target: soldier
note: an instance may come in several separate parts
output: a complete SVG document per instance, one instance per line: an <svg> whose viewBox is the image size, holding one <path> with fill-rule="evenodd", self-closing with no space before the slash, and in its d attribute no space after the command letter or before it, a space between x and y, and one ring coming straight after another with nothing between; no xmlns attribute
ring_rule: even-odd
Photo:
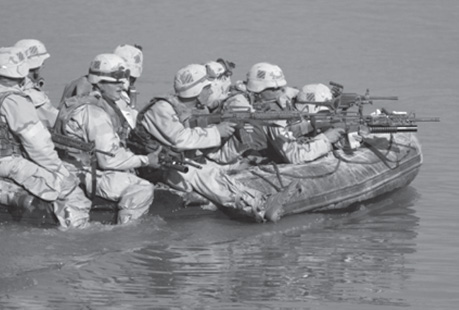
<svg viewBox="0 0 459 310"><path fill-rule="evenodd" d="M124 85L125 87L120 100L117 101L117 104L131 127L131 129L135 127L138 111L135 110L137 103L137 95L138 95L135 83L142 73L143 67L143 55L142 48L138 45L130 45L124 44L119 46L114 50L114 54L120 56L126 63L127 69L130 69L130 77L128 82Z"/></svg>
<svg viewBox="0 0 459 310"><path fill-rule="evenodd" d="M190 192L194 191L220 206L242 209L261 219L264 213L262 206L264 201L260 192L246 188L226 173L231 163L238 159L241 154L245 149L232 138L235 131L234 123L223 122L214 126L189 128L188 120L191 114L197 111L208 112L207 107L216 107L215 102L219 102L227 97L227 92L223 91L222 84L227 84L224 75L224 71L214 70L215 63L207 65L193 64L181 68L175 76L174 84L175 94L162 98L154 98L139 114L136 127L131 138L137 143L152 146L159 145L167 149L184 154L189 159L201 165L202 169L190 166L187 173L171 169L166 170L163 181L174 189L185 192ZM222 146L222 139L226 141Z"/></svg>
<svg viewBox="0 0 459 310"><path fill-rule="evenodd" d="M33 195L45 201L52 203L54 213L63 229L72 228L84 228L88 222L91 203L84 195L83 191L78 187L78 179L66 168L54 149L50 134L38 117L36 110L30 98L23 92L21 87L29 71L28 62L22 48L14 47L0 48L0 138L1 142L0 155L0 177L11 180Z"/></svg>
<svg viewBox="0 0 459 310"><path fill-rule="evenodd" d="M58 112L57 108L53 106L48 97L43 90L43 88L45 81L40 72L44 65L45 60L49 58L50 54L48 53L44 44L38 40L32 39L25 39L18 41L15 45L15 47L23 48L27 57L29 65L29 73L27 77L23 88L25 93L31 98L36 108L39 117L46 127L50 128L54 125Z"/></svg>
<svg viewBox="0 0 459 310"><path fill-rule="evenodd" d="M139 218L147 212L153 200L154 190L153 184L136 176L133 172L135 168L146 166L159 167L158 160L158 151L145 155L136 155L126 148L126 138L129 131L129 126L115 102L120 99L124 84L129 78L129 72L123 59L114 54L99 54L90 64L88 79L94 90L87 96L77 96L67 99L62 103L55 129L59 133L87 142L94 142L96 149L113 154L113 157L102 153L97 153L97 178L96 195L109 200L117 202L119 208L118 223L122 224ZM93 175L89 171L89 159L85 153L75 153L71 156L82 164L87 192L91 192Z"/></svg>
<svg viewBox="0 0 459 310"><path fill-rule="evenodd" d="M121 95L120 99L116 101L116 103L129 125L131 129L135 127L136 120L138 111L136 109L137 96L138 94L134 84L141 75L143 68L143 55L142 48L138 45L131 45L123 44L116 47L113 53L122 58L125 62L127 68L130 72L129 79L127 79L124 85L124 90ZM88 79L89 73L70 82L65 88L61 99L61 103L67 98L75 96L82 96L87 95L91 92L93 87Z"/></svg>
<svg viewBox="0 0 459 310"><path fill-rule="evenodd" d="M299 91L288 86L282 70L276 65L268 63L257 63L251 68L247 74L247 78L243 85L238 88L246 91L236 95L226 101L225 105L230 106L248 106L265 111L279 111L295 109L293 102ZM263 126L268 141L266 150L257 150L262 154L278 162L298 164L309 162L326 155L332 150L332 144L337 142L343 132L342 128L331 129L308 140L298 139L305 133L293 127L285 121L277 121L269 126Z"/></svg>

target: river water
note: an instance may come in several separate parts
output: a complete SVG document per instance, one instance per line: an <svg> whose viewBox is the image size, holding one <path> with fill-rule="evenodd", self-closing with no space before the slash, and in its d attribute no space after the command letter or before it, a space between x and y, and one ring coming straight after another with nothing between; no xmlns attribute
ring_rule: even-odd
<svg viewBox="0 0 459 310"><path fill-rule="evenodd" d="M329 214L305 214L287 217L275 224L256 224L234 221L217 212L196 216L148 216L141 222L125 227L94 225L86 231L70 232L6 223L0 224L0 309L384 309L456 309L459 302L459 211L457 206L459 184L457 120L459 116L458 88L459 78L459 1L389 0L307 1L301 0L229 1L225 0L179 1L88 0L70 1L0 1L0 46L8 46L23 38L35 38L44 42L51 55L42 73L47 81L46 87L53 102L59 100L65 83L87 72L88 63L97 54L112 51L119 43L140 44L144 47L144 73L138 82L141 102L170 90L175 72L182 66L223 57L237 63L234 79L243 79L250 66L257 62L266 61L278 64L283 70L290 85L300 87L306 83L335 81L343 84L348 92L364 93L368 87L374 96L399 96L399 101L374 103L395 110L416 111L418 116L440 116L441 123L421 123L418 135L423 147L424 162L420 173L410 186L348 212Z"/></svg>

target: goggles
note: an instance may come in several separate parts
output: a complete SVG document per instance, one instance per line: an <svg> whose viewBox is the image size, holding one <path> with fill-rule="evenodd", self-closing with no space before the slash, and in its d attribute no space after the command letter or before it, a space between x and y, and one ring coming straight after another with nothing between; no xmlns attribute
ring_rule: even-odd
<svg viewBox="0 0 459 310"><path fill-rule="evenodd" d="M102 77L109 77L114 79L117 81L119 81L123 79L129 79L130 75L130 70L128 69L125 70L123 67L121 67L116 71L111 72L107 73L105 72L101 72L90 70L89 69L89 74Z"/></svg>
<svg viewBox="0 0 459 310"><path fill-rule="evenodd" d="M235 64L231 62L221 59L223 58L218 58L216 62L222 65L224 69L224 71L223 72L214 70L214 69L210 67L212 66L206 65L206 71L208 79L211 80L218 79L224 77L230 77L232 74L232 69L236 68L235 67Z"/></svg>
<svg viewBox="0 0 459 310"><path fill-rule="evenodd" d="M29 59L33 58L44 57L48 58L49 56L50 55L46 52L42 53L38 53L34 54L28 56Z"/></svg>
<svg viewBox="0 0 459 310"><path fill-rule="evenodd" d="M216 62L220 63L225 69L225 70L223 74L224 75L228 77L229 77L233 74L232 69L234 69L236 67L235 63L225 60L221 58L217 59Z"/></svg>
<svg viewBox="0 0 459 310"><path fill-rule="evenodd" d="M17 53L16 56L17 58L13 57L15 56L10 56L8 60L5 61L7 62L1 65L0 64L0 68L5 69L6 69L14 67L18 67L26 63L26 59L22 53ZM0 53L1 54L3 54L4 53Z"/></svg>

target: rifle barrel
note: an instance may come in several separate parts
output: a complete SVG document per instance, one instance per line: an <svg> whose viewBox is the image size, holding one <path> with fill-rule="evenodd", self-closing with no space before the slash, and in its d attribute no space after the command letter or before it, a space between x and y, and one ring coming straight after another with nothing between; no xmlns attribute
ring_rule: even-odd
<svg viewBox="0 0 459 310"><path fill-rule="evenodd" d="M167 168L176 170L181 172L186 173L189 171L189 168L183 165L174 163L164 163L163 166Z"/></svg>
<svg viewBox="0 0 459 310"><path fill-rule="evenodd" d="M417 128L419 128L415 125L413 126L368 126L370 133L378 134L379 133L389 133L408 132L417 132Z"/></svg>
<svg viewBox="0 0 459 310"><path fill-rule="evenodd" d="M396 96L371 96L367 97L363 96L362 98L364 99L373 100L398 100L398 97Z"/></svg>
<svg viewBox="0 0 459 310"><path fill-rule="evenodd" d="M420 118L415 118L411 120L414 122L440 122L440 118L438 117L422 117Z"/></svg>
<svg viewBox="0 0 459 310"><path fill-rule="evenodd" d="M202 169L202 166L193 162L193 161L187 158L184 158L183 162L187 165L200 169Z"/></svg>

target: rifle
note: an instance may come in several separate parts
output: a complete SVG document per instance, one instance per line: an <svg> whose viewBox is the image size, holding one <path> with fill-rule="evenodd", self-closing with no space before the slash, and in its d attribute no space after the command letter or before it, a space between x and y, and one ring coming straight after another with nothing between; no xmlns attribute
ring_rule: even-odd
<svg viewBox="0 0 459 310"><path fill-rule="evenodd" d="M238 129L245 123L250 123L255 125L270 126L274 121L285 120L292 122L309 121L316 131L324 131L329 128L336 127L340 127L345 129L347 133L351 132L355 127L367 127L370 133L386 133L409 132L417 132L417 122L439 122L439 117L421 118L416 118L415 113L405 114L399 114L383 113L375 115L363 115L360 108L358 113L352 112L344 112L338 113L334 111L322 111L318 113L312 113L296 111L263 112L241 111L230 111L212 114L192 114L189 120L190 127L206 127L211 124L216 124L226 121L236 123ZM241 139L243 143L248 143L252 142L249 133L241 134Z"/></svg>
<svg viewBox="0 0 459 310"><path fill-rule="evenodd" d="M192 166L199 169L202 169L202 166L196 164L179 152L175 152L165 147L163 147L158 155L158 163L165 168L177 170L186 173L190 170L186 165ZM160 146L159 144L156 145L142 144L130 140L127 141L128 146L134 153L147 155L146 154L157 151Z"/></svg>
<svg viewBox="0 0 459 310"><path fill-rule="evenodd" d="M239 135L242 143L250 146L253 142L252 136L243 129L244 124L249 123L255 126L270 126L273 122L281 120L296 121L301 121L305 116L309 116L310 114L306 112L294 111L275 111L277 112L270 111L266 112L252 111L248 108L245 110L239 107L236 111L230 109L220 113L193 113L188 120L190 128L199 127L204 128L213 124L218 124L222 122L230 122L236 124L236 129L239 129Z"/></svg>
<svg viewBox="0 0 459 310"><path fill-rule="evenodd" d="M344 128L345 132L340 140L341 147L345 150L350 151L360 146L359 141L364 142L365 140L363 133L376 134L407 132L417 132L417 122L439 122L439 117L425 117L419 118L413 113L382 113L371 115L363 115L360 113L346 113L315 116L311 117L310 121L315 133L321 132L331 128ZM352 133L356 133L362 136L363 139L357 139Z"/></svg>
<svg viewBox="0 0 459 310"><path fill-rule="evenodd" d="M112 153L96 149L93 141L89 142L85 142L80 140L63 135L53 132L52 131L51 136L52 140L57 148L66 152L72 149L76 149L84 152L89 154L90 160L92 183L91 200L94 200L96 191L97 181L96 176L97 162L96 153L100 153L112 157L116 156Z"/></svg>
<svg viewBox="0 0 459 310"><path fill-rule="evenodd" d="M363 96L356 93L343 93L344 86L335 82L331 81L329 83L332 87L332 93L334 94L334 98L330 101L321 102L305 101L296 101L299 103L313 104L314 105L327 107L328 109L337 113L345 112L346 111L353 106L357 106L360 114L363 110L363 105L368 104L372 105L374 100L398 100L398 96L371 96L368 88Z"/></svg>
<svg viewBox="0 0 459 310"><path fill-rule="evenodd" d="M386 113L370 115L363 115L359 113L349 113L343 114L327 113L319 113L315 115L310 115L309 120L314 129L322 131L332 127L337 127L344 128L347 132L352 131L353 127L358 129L362 127L367 128L369 133L379 134L380 133L416 132L418 128L417 125L418 122L438 122L441 120L437 117L416 117L415 113Z"/></svg>
<svg viewBox="0 0 459 310"><path fill-rule="evenodd" d="M85 142L78 139L73 138L53 132L51 135L52 140L55 144L57 148L67 150L70 148L77 149L91 154L94 153L100 153L112 157L116 156L112 153L100 150L95 148L95 142Z"/></svg>
<svg viewBox="0 0 459 310"><path fill-rule="evenodd" d="M170 169L174 169L186 173L190 170L186 165L192 166L199 169L203 169L201 165L196 164L189 159L185 157L182 153L178 153L163 147L158 156L158 161L162 166Z"/></svg>

